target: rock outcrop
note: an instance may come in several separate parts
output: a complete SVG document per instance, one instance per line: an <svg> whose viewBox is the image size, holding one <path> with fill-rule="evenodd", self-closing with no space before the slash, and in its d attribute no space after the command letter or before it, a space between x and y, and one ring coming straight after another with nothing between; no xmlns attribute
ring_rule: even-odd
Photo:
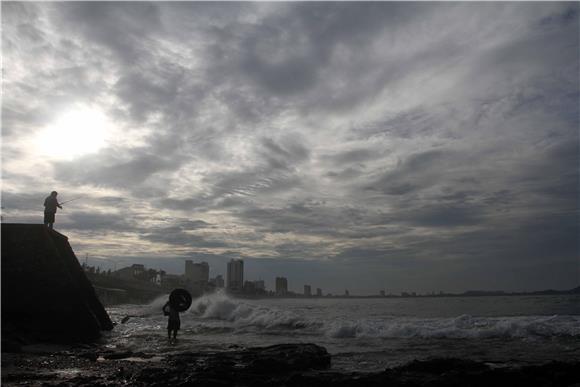
<svg viewBox="0 0 580 387"><path fill-rule="evenodd" d="M18 341L25 343L41 341L56 342L87 342L99 338L102 330L111 330L113 325L106 311L97 297L91 284L87 278L70 245L67 237L43 225L31 224L1 224L2 304L2 333L3 351L6 347L13 348Z"/></svg>
<svg viewBox="0 0 580 387"><path fill-rule="evenodd" d="M426 387L441 386L459 387L470 386L477 387L528 386L535 387L578 386L580 381L580 363L576 360L538 365L519 366L499 363L484 363L461 359L435 359L412 362L398 367L370 373L354 372L342 372L330 369L331 357L322 346L306 344L284 344L267 347L240 349L223 352L140 353L124 350L119 351L95 347L80 351L9 353L2 355L2 386L40 385L45 386L119 386L145 387L186 386L289 387L355 387L382 386Z"/></svg>

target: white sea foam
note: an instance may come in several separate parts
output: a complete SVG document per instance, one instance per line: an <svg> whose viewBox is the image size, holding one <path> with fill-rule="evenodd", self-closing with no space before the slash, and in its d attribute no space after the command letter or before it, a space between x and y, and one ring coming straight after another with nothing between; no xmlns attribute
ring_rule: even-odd
<svg viewBox="0 0 580 387"><path fill-rule="evenodd" d="M479 338L510 337L528 338L539 337L580 337L580 316L534 316L512 317L474 317L467 315L462 315L454 318L432 318L428 319L412 318L394 318L383 320L371 320L367 319L353 320L338 320L330 322L325 326L325 333L328 337L339 338L371 337L384 338Z"/></svg>
<svg viewBox="0 0 580 387"><path fill-rule="evenodd" d="M309 318L292 311L259 305L228 297L225 293L218 292L195 299L188 313L205 320L220 320L228 323L236 331L246 331L251 328L262 329L293 330L304 329L313 334L339 339L354 338L472 338L516 337L522 338L543 337L580 337L580 316L531 316L509 317L478 317L463 315L451 318L429 318L395 317L378 319L366 318L358 319L336 318L320 321Z"/></svg>
<svg viewBox="0 0 580 387"><path fill-rule="evenodd" d="M357 318L318 317L306 316L298 310L286 310L249 301L231 298L221 291L194 299L191 308L182 316L182 321L187 321L189 315L200 324L193 326L200 331L206 331L242 333L253 331L267 330L281 334L293 332L336 339L377 338L449 338L468 339L491 338L521 338L580 337L580 316L576 315L490 317L478 317L465 314L456 317L436 318L428 318L395 316L379 318L365 317ZM154 318L149 322L142 320L143 324L163 324L164 319L160 310L169 297L165 295L158 298L146 306L127 305L130 315ZM219 321L219 326L214 325Z"/></svg>
<svg viewBox="0 0 580 387"><path fill-rule="evenodd" d="M293 329L302 328L314 325L319 325L292 312L278 309L255 305L236 299L229 298L226 294L219 292L202 296L194 301L189 311L203 319L213 319L229 321L237 327L249 327L254 326L260 328L284 328Z"/></svg>

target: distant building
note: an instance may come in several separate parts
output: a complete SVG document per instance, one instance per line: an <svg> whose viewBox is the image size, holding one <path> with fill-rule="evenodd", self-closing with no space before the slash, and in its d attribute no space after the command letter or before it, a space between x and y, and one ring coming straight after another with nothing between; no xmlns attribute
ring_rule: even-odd
<svg viewBox="0 0 580 387"><path fill-rule="evenodd" d="M275 284L276 282L276 294L279 295L286 295L288 292L288 285L287 278L283 277L276 277Z"/></svg>
<svg viewBox="0 0 580 387"><path fill-rule="evenodd" d="M190 260L185 260L185 279L191 291L196 294L202 294L208 284L209 280L209 266L207 262L195 263Z"/></svg>
<svg viewBox="0 0 580 387"><path fill-rule="evenodd" d="M119 269L112 273L116 277L126 280L133 280L140 279L144 278L146 271L145 266L141 264L133 264L132 266Z"/></svg>
<svg viewBox="0 0 580 387"><path fill-rule="evenodd" d="M345 294L343 294L347 297L350 296L349 291L347 288L345 291Z"/></svg>
<svg viewBox="0 0 580 387"><path fill-rule="evenodd" d="M385 297L385 291L383 290L380 291L380 296L383 297Z"/></svg>
<svg viewBox="0 0 580 387"><path fill-rule="evenodd" d="M250 294L254 294L256 290L255 287L255 283L252 281L245 281L243 287L244 294L245 293Z"/></svg>
<svg viewBox="0 0 580 387"><path fill-rule="evenodd" d="M322 289L321 288L317 288L316 291L317 293L315 294L319 297L322 297L323 296L322 291Z"/></svg>
<svg viewBox="0 0 580 387"><path fill-rule="evenodd" d="M244 274L243 276L244 268L244 264L243 260L239 259L233 259L228 262L227 267L227 276L226 281L227 289L231 291L240 291L243 289L244 279Z"/></svg>
<svg viewBox="0 0 580 387"><path fill-rule="evenodd" d="M161 285L165 288L170 288L172 289L177 288L181 288L186 286L186 281L184 276L182 275L166 274L162 277L162 280Z"/></svg>
<svg viewBox="0 0 580 387"><path fill-rule="evenodd" d="M309 297L312 295L311 292L311 286L309 285L304 285L304 296Z"/></svg>
<svg viewBox="0 0 580 387"><path fill-rule="evenodd" d="M255 289L259 291L265 291L265 281L263 280L255 280L257 281L253 281Z"/></svg>
<svg viewBox="0 0 580 387"><path fill-rule="evenodd" d="M216 288L224 288L225 284L225 282L222 275L218 275L214 278L210 279L210 283Z"/></svg>

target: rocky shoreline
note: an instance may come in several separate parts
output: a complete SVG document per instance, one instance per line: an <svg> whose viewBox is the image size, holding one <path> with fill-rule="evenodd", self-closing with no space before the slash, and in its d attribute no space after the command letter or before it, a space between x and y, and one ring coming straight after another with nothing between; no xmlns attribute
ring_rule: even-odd
<svg viewBox="0 0 580 387"><path fill-rule="evenodd" d="M414 361L405 365L373 373L345 373L331 370L331 357L325 348L312 344L281 344L268 347L237 349L225 352L186 352L170 354L140 353L114 351L88 345L75 348L31 348L21 353L2 353L2 386L235 386L261 387L270 386L306 387L323 386L481 386L580 386L580 362L553 362L542 365L511 367L458 359L434 359L423 361Z"/></svg>

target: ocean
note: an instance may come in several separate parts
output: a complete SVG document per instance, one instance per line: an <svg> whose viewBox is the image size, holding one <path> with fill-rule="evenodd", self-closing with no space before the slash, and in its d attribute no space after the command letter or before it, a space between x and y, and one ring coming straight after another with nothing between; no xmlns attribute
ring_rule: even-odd
<svg viewBox="0 0 580 387"><path fill-rule="evenodd" d="M111 349L164 354L190 351L226 351L234 348L262 346L284 343L314 343L325 347L332 356L332 368L341 371L377 371L407 363L413 360L449 357L481 361L497 366L507 366L541 364L554 360L580 360L580 295L406 298L290 298L239 299L230 297L223 293L214 293L194 300L190 309L181 314L181 327L176 344L170 344L167 339L167 319L160 310L169 297L161 297L147 305L123 305L106 308L112 320L117 323L113 331L106 333L102 345ZM130 315L139 316L122 323L122 318Z"/></svg>

